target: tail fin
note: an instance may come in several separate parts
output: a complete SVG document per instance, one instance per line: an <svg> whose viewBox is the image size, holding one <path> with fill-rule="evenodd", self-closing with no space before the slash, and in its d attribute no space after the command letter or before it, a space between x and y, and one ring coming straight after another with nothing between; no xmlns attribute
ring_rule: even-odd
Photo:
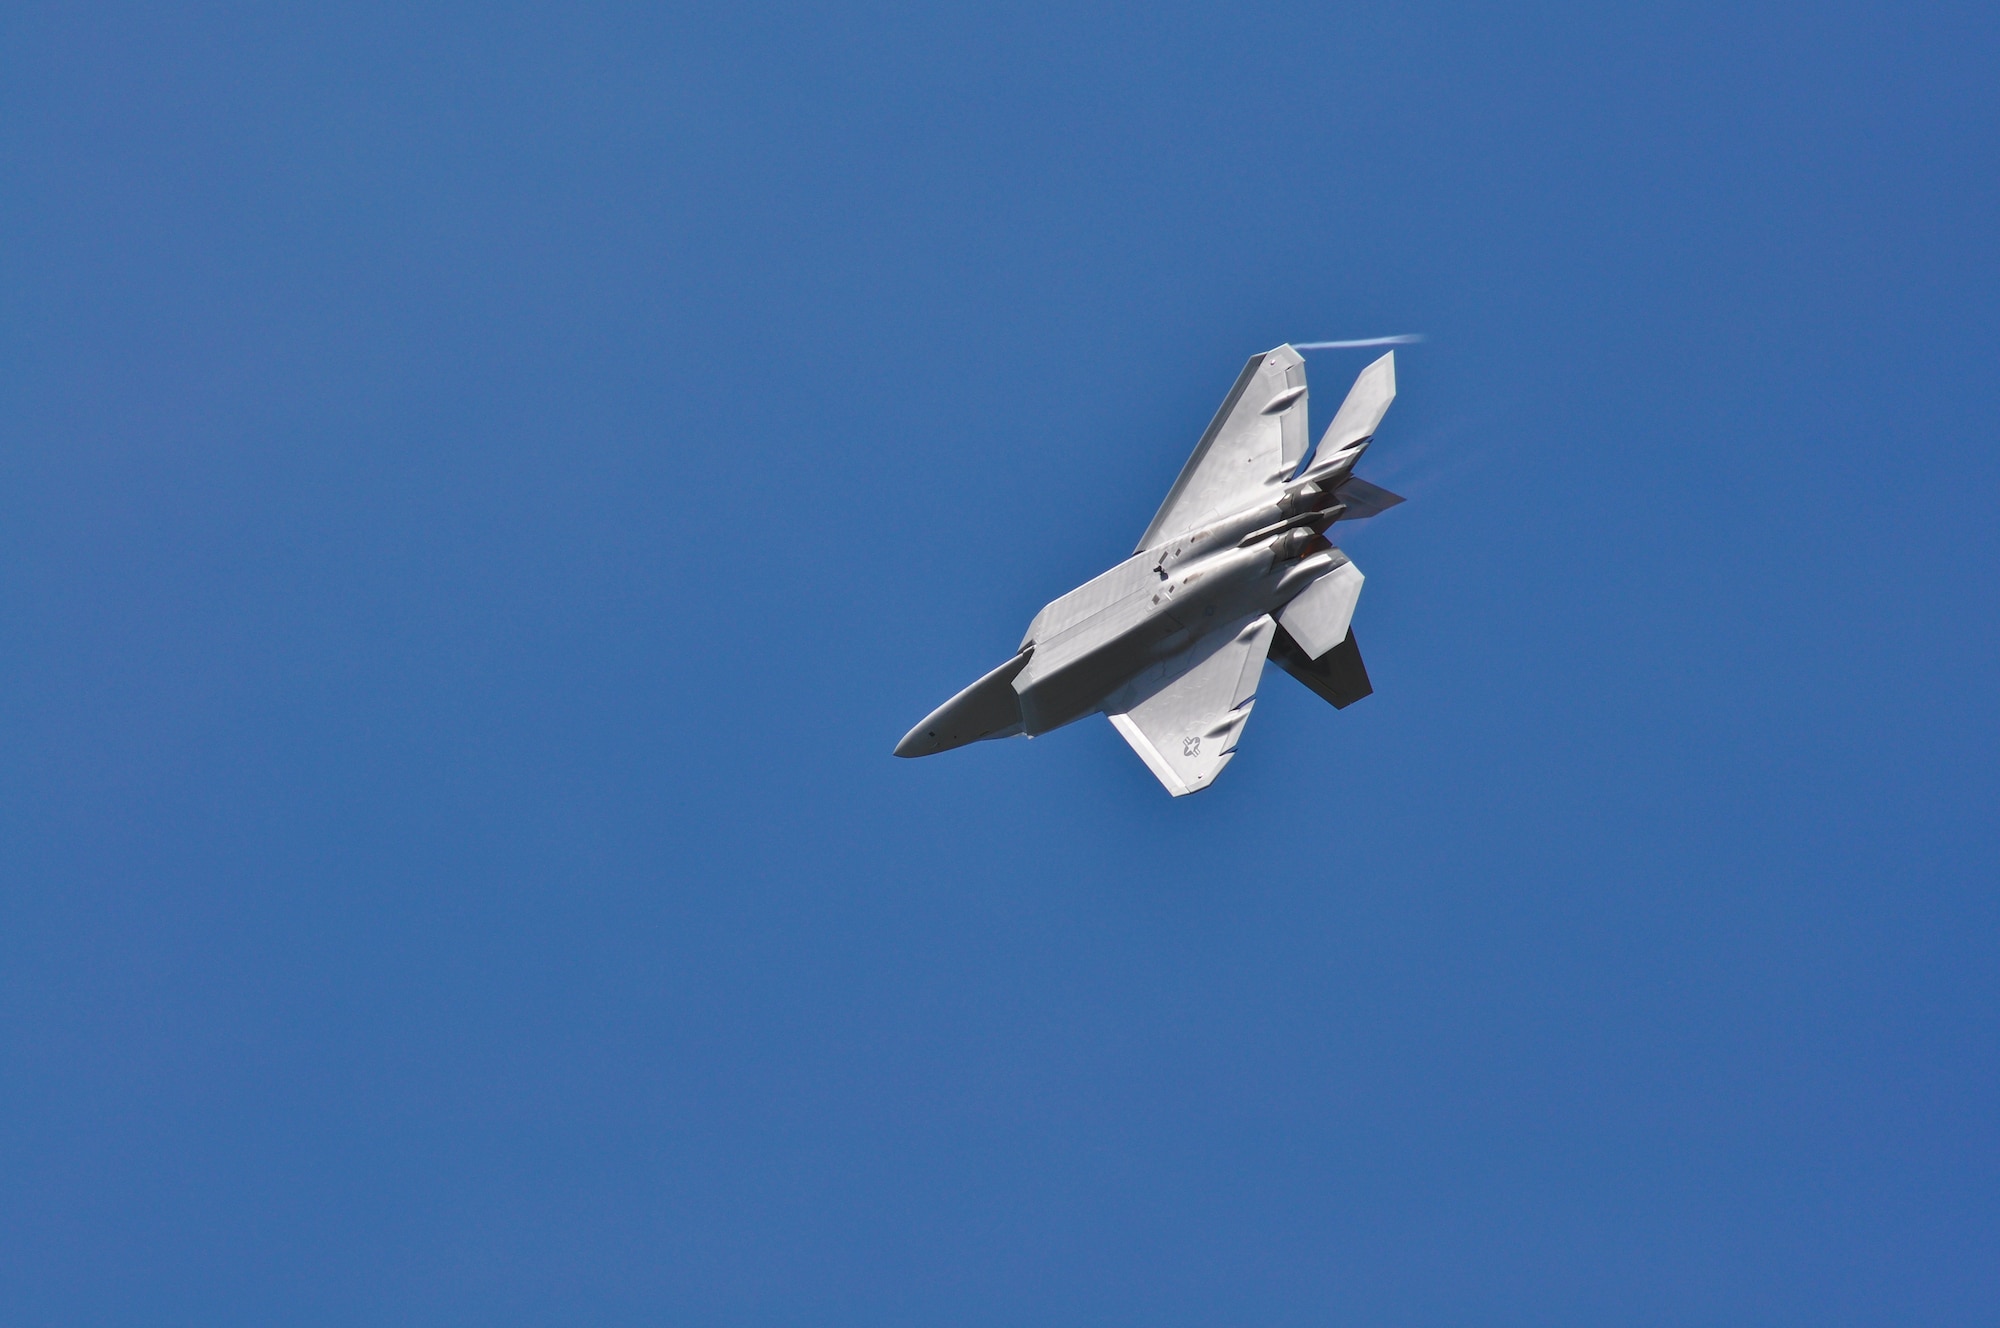
<svg viewBox="0 0 2000 1328"><path fill-rule="evenodd" d="M1341 644L1314 660L1280 627L1270 647L1269 658L1309 689L1340 710L1372 693L1372 686L1351 629Z"/></svg>
<svg viewBox="0 0 2000 1328"><path fill-rule="evenodd" d="M1351 469L1374 435L1396 394L1394 355L1392 350L1366 367L1361 373L1321 439L1306 473L1310 477L1336 477Z"/></svg>

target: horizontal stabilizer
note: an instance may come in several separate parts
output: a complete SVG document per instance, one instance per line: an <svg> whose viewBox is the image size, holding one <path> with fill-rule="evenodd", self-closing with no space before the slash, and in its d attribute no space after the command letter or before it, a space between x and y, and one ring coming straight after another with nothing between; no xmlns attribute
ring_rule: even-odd
<svg viewBox="0 0 2000 1328"><path fill-rule="evenodd" d="M1351 477L1338 486L1337 498L1346 508L1340 519L1349 521L1366 519L1405 501L1403 497L1362 479Z"/></svg>
<svg viewBox="0 0 2000 1328"><path fill-rule="evenodd" d="M1281 627L1270 648L1269 658L1308 688L1339 710L1373 693L1372 687L1351 629L1341 644L1316 659L1311 658Z"/></svg>
<svg viewBox="0 0 2000 1328"><path fill-rule="evenodd" d="M1278 619L1293 641L1303 648L1308 657L1316 659L1340 644L1347 636L1364 578L1352 562L1343 561L1313 580L1280 611Z"/></svg>

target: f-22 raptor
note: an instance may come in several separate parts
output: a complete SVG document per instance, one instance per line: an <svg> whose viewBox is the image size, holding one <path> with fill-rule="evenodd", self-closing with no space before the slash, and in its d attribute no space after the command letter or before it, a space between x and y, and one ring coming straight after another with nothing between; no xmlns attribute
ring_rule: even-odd
<svg viewBox="0 0 2000 1328"><path fill-rule="evenodd" d="M1334 522L1371 517L1403 499L1352 474L1396 394L1393 350L1364 369L1309 457L1304 361L1292 345L1250 358L1129 558L1047 605L1033 619L1016 655L930 713L897 744L895 755L916 758L992 738L1039 735L1101 712L1176 798L1208 787L1236 752L1267 656L1338 709L1373 691L1350 626L1364 576L1323 534Z"/></svg>

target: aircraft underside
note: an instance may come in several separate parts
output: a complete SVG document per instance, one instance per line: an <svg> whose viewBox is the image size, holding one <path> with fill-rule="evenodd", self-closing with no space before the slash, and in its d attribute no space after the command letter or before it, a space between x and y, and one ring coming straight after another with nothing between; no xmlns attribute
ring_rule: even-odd
<svg viewBox="0 0 2000 1328"><path fill-rule="evenodd" d="M1250 360L1131 557L1046 606L1031 624L1016 655L932 712L896 746L897 756L922 756L989 739L1042 733L1102 712L1172 795L1179 796L1206 788L1232 757L1253 705L1266 660L1271 660L1339 709L1372 692L1350 625L1364 577L1322 533L1336 522L1370 517L1401 499L1350 474L1394 396L1393 351L1365 369L1308 461L1303 360L1288 346Z"/></svg>

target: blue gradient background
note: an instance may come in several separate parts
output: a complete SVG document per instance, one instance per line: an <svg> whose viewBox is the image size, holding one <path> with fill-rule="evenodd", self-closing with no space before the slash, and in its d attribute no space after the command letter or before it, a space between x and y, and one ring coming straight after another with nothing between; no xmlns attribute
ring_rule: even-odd
<svg viewBox="0 0 2000 1328"><path fill-rule="evenodd" d="M2000 1314L2000 384L2000 19L1991 5L835 7L407 6L10 6L0 41L0 1318L9 1324L1992 1324ZM888 751L917 717L1008 654L1035 608L1127 552L1246 355L1282 341L1408 333L1398 402L1362 471L1412 500L1344 540L1370 578L1356 622L1378 693L1339 715L1274 671L1234 764L1212 792L1172 802L1105 724L904 763ZM1369 353L1314 354L1317 424Z"/></svg>

